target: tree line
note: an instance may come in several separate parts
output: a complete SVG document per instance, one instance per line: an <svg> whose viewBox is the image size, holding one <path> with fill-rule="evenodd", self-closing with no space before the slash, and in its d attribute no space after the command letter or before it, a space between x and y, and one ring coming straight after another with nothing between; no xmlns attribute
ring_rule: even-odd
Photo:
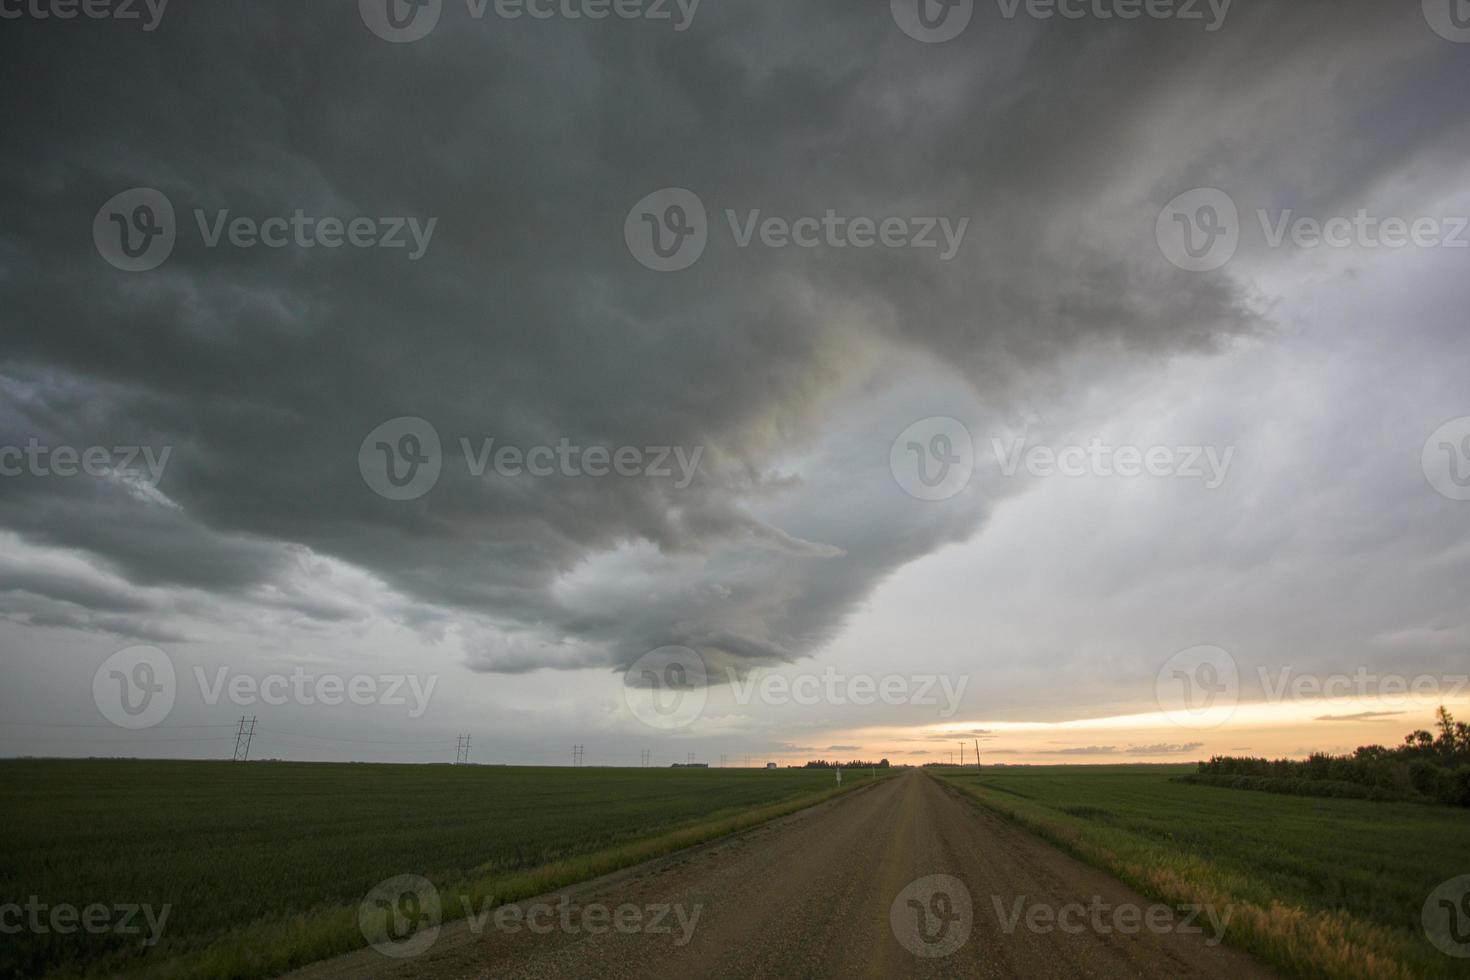
<svg viewBox="0 0 1470 980"><path fill-rule="evenodd" d="M1470 807L1470 724L1455 721L1443 705L1436 711L1436 731L1417 730L1407 735L1402 744L1391 748L1378 745L1361 746L1350 755L1313 754L1305 760L1296 760L1217 756L1199 764L1198 774L1180 777L1181 781L1302 795L1343 797L1393 801L1423 801Z"/></svg>

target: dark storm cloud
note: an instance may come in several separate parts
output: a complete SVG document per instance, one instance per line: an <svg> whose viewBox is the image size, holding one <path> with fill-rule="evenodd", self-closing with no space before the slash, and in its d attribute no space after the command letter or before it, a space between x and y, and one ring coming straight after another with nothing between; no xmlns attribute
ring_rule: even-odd
<svg viewBox="0 0 1470 980"><path fill-rule="evenodd" d="M1195 183L1249 181L1264 157L1312 177L1319 198L1364 185L1416 147L1454 140L1445 93L1424 97L1395 147L1326 150L1363 121L1342 108L1332 82L1358 95L1372 66L1423 57L1431 74L1443 44L1416 18L1374 2L1242 9L1214 35L1172 24L1031 24L982 18L964 39L930 48L898 32L885 4L707 4L684 33L643 23L486 21L445 25L417 44L389 45L366 31L353 4L199 4L174 8L152 34L106 25L14 22L0 39L7 152L0 238L5 439L173 448L157 499L121 481L14 479L4 485L0 524L31 544L75 551L136 586L193 589L256 601L290 573L292 545L363 567L420 606L398 614L429 629L463 618L473 665L501 671L625 662L654 647L680 643L733 662L797 659L832 637L851 608L897 567L975 531L995 494L976 491L939 506L903 497L886 469L889 443L910 422L958 405L902 383L915 364L943 371L990 411L1007 412L1021 379L1040 377L1073 355L1102 351L1141 357L1208 348L1259 323L1230 278L1184 274L1161 260L1151 238L1157 206ZM946 216L972 219L959 256L941 263L933 252L737 249L725 225L725 208L774 215ZM503 444L703 447L707 452L689 486L658 478L471 479L459 438ZM401 249L204 248L194 209L238 215L397 216L438 220L428 252L415 262ZM621 227L633 202L666 185L693 189L710 209L711 245L694 268L661 276L632 260ZM113 270L92 250L92 216L114 194L137 185L160 189L178 210L179 244L162 268L134 275ZM430 419L445 443L444 475L428 497L405 504L374 496L356 467L363 436L398 415ZM144 600L86 592L62 573L6 568L5 589L110 614L93 627L165 636ZM268 599L329 623L355 614L318 596ZM1413 94L1398 88L1369 101L1373 113L1394 114ZM849 406L890 389L876 409Z"/></svg>

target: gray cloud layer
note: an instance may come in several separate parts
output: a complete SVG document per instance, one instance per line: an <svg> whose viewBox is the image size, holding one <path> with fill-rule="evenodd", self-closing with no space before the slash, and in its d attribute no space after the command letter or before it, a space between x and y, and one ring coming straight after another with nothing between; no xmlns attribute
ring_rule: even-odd
<svg viewBox="0 0 1470 980"><path fill-rule="evenodd" d="M913 420L943 413L1013 419L1027 393L1081 354L1145 362L1265 328L1268 320L1231 277L1182 273L1163 261L1151 239L1157 207L1185 188L1213 183L1317 206L1351 198L1404 164L1464 157L1464 61L1413 12L1370 1L1240 7L1216 34L1180 23L1028 23L980 14L968 35L941 47L918 44L895 29L886 4L705 4L687 32L642 22L472 22L452 3L439 30L416 45L388 45L365 30L353 5L207 4L173 8L153 34L112 25L16 23L0 39L5 96L0 276L5 341L0 357L0 444L172 446L160 501L120 481L18 477L4 483L0 525L30 545L82 554L109 584L81 579L74 567L0 562L0 605L35 626L75 626L159 641L183 636L190 595L270 603L328 624L352 618L354 608L306 596L291 584L301 546L370 571L407 600L393 614L426 630L471 623L472 664L490 671L626 663L652 647L681 643L736 662L798 659L828 641L873 586L902 565L973 533L1003 490L983 480L946 504L923 504L900 493L888 471L888 445ZM938 215L972 219L963 250L947 264L928 251L738 250L723 227L725 208L769 214ZM432 248L419 262L388 250L204 249L193 208L237 214L438 217ZM502 443L707 447L692 486L654 479L472 479L459 458L458 437ZM631 204L664 185L694 189L711 210L711 247L691 270L663 276L637 265L622 242ZM153 273L118 273L95 255L88 230L103 201L132 186L158 187L180 212L180 244ZM431 419L449 455L440 484L420 502L386 502L365 486L355 460L363 436L396 415ZM1357 139L1368 125L1392 129L1393 139Z"/></svg>

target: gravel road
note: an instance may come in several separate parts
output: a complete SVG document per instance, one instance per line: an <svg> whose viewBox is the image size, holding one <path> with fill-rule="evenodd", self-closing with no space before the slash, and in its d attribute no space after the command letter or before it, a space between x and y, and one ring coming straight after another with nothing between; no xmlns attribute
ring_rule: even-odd
<svg viewBox="0 0 1470 980"><path fill-rule="evenodd" d="M301 980L363 978L641 978L955 977L1076 978L1216 978L1238 980L1274 975L1248 957L1213 941L1226 910L1168 910L967 801L924 772L914 770L761 827L490 914L481 921L445 924L427 951L399 959L370 948L292 973ZM421 932L388 949L401 954L428 938ZM439 895L445 907L459 907L455 896Z"/></svg>

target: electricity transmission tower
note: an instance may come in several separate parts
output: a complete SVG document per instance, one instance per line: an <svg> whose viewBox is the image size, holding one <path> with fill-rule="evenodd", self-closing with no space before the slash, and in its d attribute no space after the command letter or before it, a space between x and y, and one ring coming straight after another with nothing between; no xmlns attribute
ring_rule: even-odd
<svg viewBox="0 0 1470 980"><path fill-rule="evenodd" d="M242 716L237 733L237 738L232 761L248 761L248 754L256 721L255 717L246 718Z"/></svg>
<svg viewBox="0 0 1470 980"><path fill-rule="evenodd" d="M573 750L573 767L581 767L584 763L584 745L574 745Z"/></svg>
<svg viewBox="0 0 1470 980"><path fill-rule="evenodd" d="M469 763L471 735L465 734L457 737L456 760L456 765L467 764Z"/></svg>
<svg viewBox="0 0 1470 980"><path fill-rule="evenodd" d="M641 752L640 763L641 767L649 767L651 760L651 754L650 750L644 749Z"/></svg>

